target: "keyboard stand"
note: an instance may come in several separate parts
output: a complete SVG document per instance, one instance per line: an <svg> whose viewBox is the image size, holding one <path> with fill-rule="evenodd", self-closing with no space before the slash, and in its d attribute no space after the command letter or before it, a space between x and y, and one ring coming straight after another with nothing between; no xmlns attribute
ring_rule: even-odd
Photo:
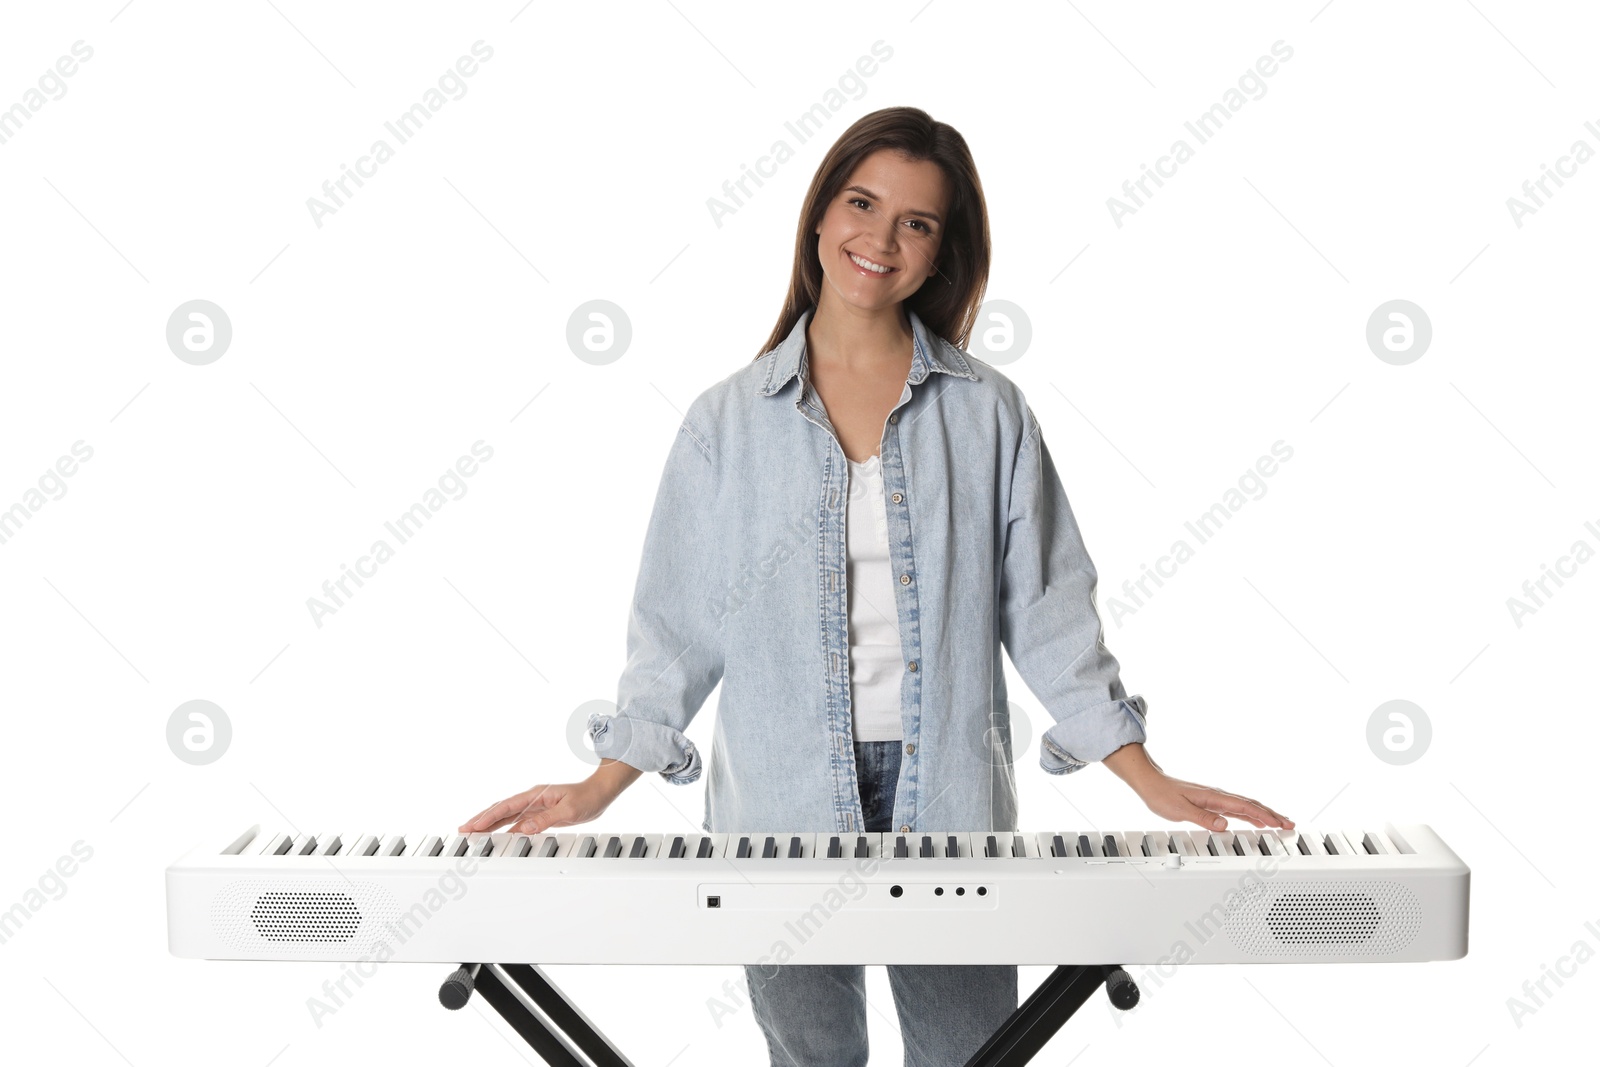
<svg viewBox="0 0 1600 1067"><path fill-rule="evenodd" d="M633 1067L632 1062L616 1049L534 964L463 964L442 985L439 996L442 1005L454 1011L465 1005L474 988L551 1067Z"/></svg>
<svg viewBox="0 0 1600 1067"><path fill-rule="evenodd" d="M1138 1003L1139 991L1131 977L1120 966L1059 965L966 1063L966 1067L1019 1067L1029 1062L1103 983L1113 1005L1122 1010L1128 1010Z"/></svg>
<svg viewBox="0 0 1600 1067"><path fill-rule="evenodd" d="M538 966L522 964L464 964L447 979L438 993L442 1004L453 1011L463 1007L475 989L551 1067L633 1067L630 1063L550 981ZM1059 965L967 1062L966 1067L1024 1067L1103 984L1114 1006L1126 1011L1138 1002L1139 990L1125 970L1118 966Z"/></svg>

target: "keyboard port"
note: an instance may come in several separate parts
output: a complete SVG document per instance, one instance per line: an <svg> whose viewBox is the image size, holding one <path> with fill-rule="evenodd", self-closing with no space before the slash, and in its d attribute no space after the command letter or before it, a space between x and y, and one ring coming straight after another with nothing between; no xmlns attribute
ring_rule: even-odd
<svg viewBox="0 0 1600 1067"><path fill-rule="evenodd" d="M893 897L898 898L903 895L903 888L899 885L893 885L890 889L890 895Z"/></svg>
<svg viewBox="0 0 1600 1067"><path fill-rule="evenodd" d="M720 895L708 895L706 898L706 908L720 908Z"/></svg>

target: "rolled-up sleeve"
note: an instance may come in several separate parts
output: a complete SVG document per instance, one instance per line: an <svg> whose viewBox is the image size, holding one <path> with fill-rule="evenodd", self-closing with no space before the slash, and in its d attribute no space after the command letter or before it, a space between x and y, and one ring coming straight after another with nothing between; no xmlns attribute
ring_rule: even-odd
<svg viewBox="0 0 1600 1067"><path fill-rule="evenodd" d="M596 754L648 772L658 772L669 782L683 785L697 780L703 767L700 753L684 732L723 674L724 657L712 591L721 587L715 517L715 468L710 440L696 427L697 404L691 406L670 449L647 530L627 627L627 660L619 682L616 714L591 714L587 726Z"/></svg>
<svg viewBox="0 0 1600 1067"><path fill-rule="evenodd" d="M1125 744L1146 740L1146 705L1141 695L1127 696L1120 679L1118 661L1105 646L1094 598L1097 574L1084 545L1065 492L1031 409L1027 409L1023 436L1013 471L1002 565L1000 626L1002 643L1021 677L1055 722L1041 736L1041 766L1048 774L1066 774L1104 758Z"/></svg>

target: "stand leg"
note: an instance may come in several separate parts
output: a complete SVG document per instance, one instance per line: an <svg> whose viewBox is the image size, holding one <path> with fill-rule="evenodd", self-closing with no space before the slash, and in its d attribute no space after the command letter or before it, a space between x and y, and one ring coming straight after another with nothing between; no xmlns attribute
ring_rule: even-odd
<svg viewBox="0 0 1600 1067"><path fill-rule="evenodd" d="M463 964L445 983L439 999L452 1010L461 1008L475 989L550 1067L619 1067L634 1067L534 965ZM529 1008L529 1001L538 1007L543 1016ZM589 1059L579 1059L578 1050Z"/></svg>
<svg viewBox="0 0 1600 1067"><path fill-rule="evenodd" d="M1060 965L1047 978L967 1062L966 1067L1020 1067L1030 1062L1064 1024L1109 977L1115 976L1114 1004L1125 1010L1137 1001L1137 990L1124 971L1112 967Z"/></svg>
<svg viewBox="0 0 1600 1067"><path fill-rule="evenodd" d="M596 1067L632 1067L631 1062L601 1034L583 1014L554 986L537 966L522 964L503 965L501 969L519 985L542 1011L591 1059Z"/></svg>
<svg viewBox="0 0 1600 1067"><path fill-rule="evenodd" d="M444 984L440 998L447 1008L460 1009L475 988L485 999L551 1067L589 1067L575 1054L574 1045L597 1067L634 1067L534 965L463 964ZM1036 989L967 1062L966 1067L1024 1067L1103 983L1116 1007L1126 1010L1138 1002L1138 989L1127 972L1115 966L1061 965ZM530 1009L528 1001L537 1007L543 1016Z"/></svg>

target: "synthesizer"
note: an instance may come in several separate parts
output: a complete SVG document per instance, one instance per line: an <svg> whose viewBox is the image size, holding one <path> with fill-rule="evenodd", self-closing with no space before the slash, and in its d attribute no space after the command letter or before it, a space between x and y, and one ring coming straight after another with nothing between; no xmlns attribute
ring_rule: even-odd
<svg viewBox="0 0 1600 1067"><path fill-rule="evenodd" d="M199 846L169 866L166 873L169 949L176 956L196 958L458 963L491 959L509 964L1074 964L1414 962L1458 959L1466 954L1470 870L1427 825L1386 823L1381 829L1230 830L853 833L608 833L582 827L540 834L277 833L254 826L233 838Z"/></svg>

